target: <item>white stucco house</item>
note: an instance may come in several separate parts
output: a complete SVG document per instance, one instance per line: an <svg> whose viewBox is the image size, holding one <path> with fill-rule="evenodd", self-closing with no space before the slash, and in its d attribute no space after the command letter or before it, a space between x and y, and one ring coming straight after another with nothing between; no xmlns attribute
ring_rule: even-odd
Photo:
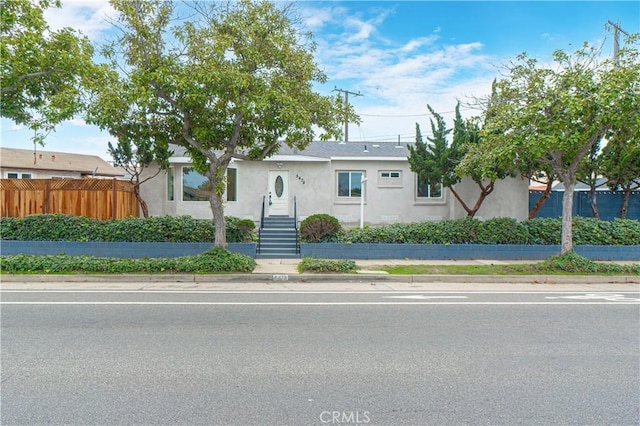
<svg viewBox="0 0 640 426"><path fill-rule="evenodd" d="M398 222L408 223L429 220L436 221L463 217L467 214L452 195L437 182L419 182L415 173L411 172L407 158L409 154L406 143L334 142L313 142L303 152L283 146L277 154L263 161L247 161L234 159L228 170L225 215L260 221L264 205L264 216L294 216L294 208L300 221L315 213L327 213L339 219L345 227L356 226L361 222L374 225ZM168 173L159 175L142 186L141 193L148 204L151 215L190 215L197 218L212 218L206 190L208 184L206 178L192 169L190 159L182 147L173 146L174 155L170 159L171 166ZM528 214L528 181L518 178L510 178L496 183L493 193L488 196L478 213L477 218L510 217L520 220L526 219ZM477 185L472 180L464 180L455 189L470 203L475 203L478 193Z"/></svg>

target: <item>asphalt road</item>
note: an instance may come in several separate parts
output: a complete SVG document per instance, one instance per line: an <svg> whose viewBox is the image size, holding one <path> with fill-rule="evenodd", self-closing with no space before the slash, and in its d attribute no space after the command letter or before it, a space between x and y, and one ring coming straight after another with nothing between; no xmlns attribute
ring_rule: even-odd
<svg viewBox="0 0 640 426"><path fill-rule="evenodd" d="M487 424L506 425L529 424L549 425L640 424L640 298L637 292L465 292L461 291L363 292L120 291L13 291L1 292L1 335L2 365L1 424L65 424L102 425L158 424L311 425L333 424L434 425Z"/></svg>

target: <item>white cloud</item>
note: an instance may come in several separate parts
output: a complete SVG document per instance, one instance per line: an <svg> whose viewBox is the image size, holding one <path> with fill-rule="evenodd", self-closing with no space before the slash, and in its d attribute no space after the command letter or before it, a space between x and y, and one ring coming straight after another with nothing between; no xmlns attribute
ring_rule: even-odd
<svg viewBox="0 0 640 426"><path fill-rule="evenodd" d="M404 45L399 50L404 53L408 53L413 51L421 47L433 44L439 37L435 34L428 37L422 37L411 40Z"/></svg>
<svg viewBox="0 0 640 426"><path fill-rule="evenodd" d="M347 16L344 11L331 10L333 17L324 16L325 27L316 36L318 44L316 59L328 75L327 89L337 86L343 89L362 93L363 97L350 97L350 102L361 117L361 125L350 124L350 140L395 142L399 135L403 142L414 142L416 121L420 124L423 134L427 135L429 130L429 118L427 104L443 114L446 120L451 123L456 102L470 102L472 97L482 97L489 94L493 78L497 75L497 71L492 65L495 59L483 53L484 45L479 41L460 43L440 41L439 27L430 34L403 40L393 40L380 30L376 29L392 11L377 10L370 16ZM463 106L462 111L464 117L476 116L479 112L466 110Z"/></svg>
<svg viewBox="0 0 640 426"><path fill-rule="evenodd" d="M107 19L115 17L116 13L107 0L68 0L63 1L62 8L51 8L46 10L44 15L51 28L55 30L66 27L69 27L79 31L93 40L104 31L108 30L111 26Z"/></svg>

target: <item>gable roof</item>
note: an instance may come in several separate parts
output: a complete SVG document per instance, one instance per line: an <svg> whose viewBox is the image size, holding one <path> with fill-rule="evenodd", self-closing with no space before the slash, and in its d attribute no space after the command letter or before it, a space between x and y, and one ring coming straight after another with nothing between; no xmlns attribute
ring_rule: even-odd
<svg viewBox="0 0 640 426"><path fill-rule="evenodd" d="M266 159L266 161L276 161L281 160L283 156L288 160L293 161L314 158L325 160L378 160L382 159L403 160L409 157L408 143L380 142L357 142L313 141L303 151L295 148L291 148L285 144L281 146L278 152L271 157ZM188 157L185 147L173 145L171 147L174 153L173 157Z"/></svg>
<svg viewBox="0 0 640 426"><path fill-rule="evenodd" d="M26 149L8 148L2 147L0 150L0 167L5 168L24 170L38 170L52 172L69 172L106 177L122 177L123 173L98 156L47 151L36 151L35 160L34 165L34 151Z"/></svg>

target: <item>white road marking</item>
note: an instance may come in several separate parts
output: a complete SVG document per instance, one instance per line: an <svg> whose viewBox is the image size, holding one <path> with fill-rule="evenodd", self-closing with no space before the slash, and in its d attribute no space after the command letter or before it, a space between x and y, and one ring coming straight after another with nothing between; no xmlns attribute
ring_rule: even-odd
<svg viewBox="0 0 640 426"><path fill-rule="evenodd" d="M428 301L420 302L63 302L0 302L0 305L200 305L205 306L228 305L246 305L257 306L261 305L284 306L334 306L339 305L348 306L352 305L356 306L361 305L386 305L390 306L397 305L636 305L640 304L639 302L626 301L612 302L604 301L564 301L554 302L550 301L534 302L469 302L471 301L451 302L446 301L440 302L432 302Z"/></svg>
<svg viewBox="0 0 640 426"><path fill-rule="evenodd" d="M568 296L559 296L555 297L547 296L547 299L564 299L587 300L598 300L615 301L636 302L640 302L640 298L627 298L624 294L598 293L587 293L587 294Z"/></svg>
<svg viewBox="0 0 640 426"><path fill-rule="evenodd" d="M385 296L382 298L401 299L466 299L469 297L465 296L428 296L420 294L416 295L412 295L396 296Z"/></svg>
<svg viewBox="0 0 640 426"><path fill-rule="evenodd" d="M515 294L555 294L584 295L585 291L494 291L472 290L415 290L411 291L397 290L349 291L282 290L261 290L257 291L249 290L192 290L188 289L176 290L149 289L143 290L139 289L135 290L119 289L115 290L93 289L66 289L62 290L48 289L0 289L0 293L97 293L156 294L240 294ZM614 294L627 294L636 296L640 296L640 292L617 292ZM606 292L596 294L611 294Z"/></svg>

